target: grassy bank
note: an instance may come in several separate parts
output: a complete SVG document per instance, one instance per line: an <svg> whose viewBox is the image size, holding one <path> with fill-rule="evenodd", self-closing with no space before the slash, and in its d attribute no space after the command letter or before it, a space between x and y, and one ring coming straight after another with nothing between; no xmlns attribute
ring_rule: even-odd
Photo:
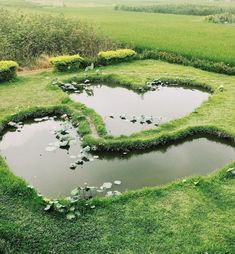
<svg viewBox="0 0 235 254"><path fill-rule="evenodd" d="M0 253L176 253L233 253L234 247L234 216L235 209L234 204L235 180L227 172L228 168L235 167L234 163L206 178L201 177L189 178L186 182L178 181L167 186L155 188L149 188L138 191L125 193L122 197L97 199L92 201L97 208L85 214L78 220L71 222L67 221L63 216L44 212L42 203L33 190L27 188L26 183L12 174L3 160L0 158L0 218ZM221 136L224 132L231 137L235 138L235 130L234 126L235 118L234 106L235 86L235 77L210 73L193 68L151 60L144 60L101 68L97 79L110 80L117 82L123 86L128 85L130 89L138 90L145 87L147 81L154 79L180 80L192 84L197 84L213 91L208 101L186 117L163 125L159 128L134 134L129 137L96 139L90 135L89 124L82 129L84 138L91 142L99 142L107 147L114 147L133 144L146 144L157 141L163 134L172 137L181 133L185 134L187 129L200 127L217 129ZM63 91L49 83L56 78L63 80L71 80L76 74L56 74L49 71L36 74L22 75L12 82L0 84L0 120L1 124L9 117L15 115L36 114L44 114L55 110L59 113L66 111L71 114L73 119L88 115L92 120L96 118L95 127L99 125L101 120L96 114L80 104L71 102ZM94 78L97 74L91 72L77 74L76 79ZM221 84L225 87L222 92L218 89Z"/></svg>

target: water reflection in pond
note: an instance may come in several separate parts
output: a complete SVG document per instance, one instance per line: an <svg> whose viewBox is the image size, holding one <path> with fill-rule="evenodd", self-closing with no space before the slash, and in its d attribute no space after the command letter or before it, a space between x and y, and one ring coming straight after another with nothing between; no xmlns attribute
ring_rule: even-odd
<svg viewBox="0 0 235 254"><path fill-rule="evenodd" d="M78 101L93 109L102 116L109 134L116 136L121 134L128 135L138 131L153 128L157 125L183 116L191 112L207 99L209 94L205 92L194 89L188 89L180 87L176 87L158 86L157 91L149 91L143 94L139 94L125 88L117 87L110 87L103 85L92 86L93 93L88 93L84 92L79 94L71 94L71 100Z"/></svg>
<svg viewBox="0 0 235 254"><path fill-rule="evenodd" d="M42 194L51 197L68 196L71 190L78 186L83 186L85 182L92 186L100 186L105 182L112 182L116 180L121 180L122 184L118 186L114 186L113 190L123 191L137 189L146 186L154 186L167 183L176 179L192 175L205 175L217 168L221 167L226 163L235 158L235 149L230 146L203 138L199 138L194 140L148 152L136 154L119 155L118 157L113 155L103 155L93 161L80 165L74 170L70 170L70 164L76 160L81 150L81 145L75 129L71 129L71 133L75 138L69 150L62 149L58 148L49 152L46 148L51 144L55 144L57 140L53 131L59 127L61 123L53 120L43 122L23 125L21 132L9 132L4 135L0 145L0 154L5 157L8 164L15 175L22 177L31 185L35 186Z"/></svg>

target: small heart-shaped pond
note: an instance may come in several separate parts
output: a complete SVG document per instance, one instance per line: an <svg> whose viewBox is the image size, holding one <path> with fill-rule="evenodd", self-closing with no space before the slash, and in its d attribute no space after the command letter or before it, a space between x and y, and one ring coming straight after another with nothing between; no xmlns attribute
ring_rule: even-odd
<svg viewBox="0 0 235 254"><path fill-rule="evenodd" d="M72 100L80 102L93 109L99 114L101 115L105 123L108 133L114 136L122 135L129 135L135 132L152 128L160 124L186 115L191 112L196 108L204 101L208 99L209 94L199 90L180 87L164 86L159 85L153 87L155 91L149 91L143 94L139 94L131 90L120 87L111 87L104 85L91 85L79 93L74 93L69 96Z"/></svg>
<svg viewBox="0 0 235 254"><path fill-rule="evenodd" d="M134 190L146 186L154 186L167 183L179 178L194 175L206 175L217 168L221 167L230 161L235 158L235 148L225 144L220 143L204 138L200 138L173 145L166 147L162 147L156 150L143 153L113 154L99 154L99 156L90 153L88 149L83 149L83 153L81 153L82 148L81 143L75 129L68 122L66 124L69 129L64 136L70 135L70 148L65 150L58 147L66 144L58 142L58 135L62 135L61 126L65 124L64 122L52 120L35 123L26 124L16 131L12 132L7 132L3 137L0 143L0 153L6 160L10 168L14 174L25 179L27 183L34 186L39 192L48 197L55 197L68 196L71 190L78 186L84 186L85 182L92 186L100 187L105 182L109 182L113 183L112 190L122 191L129 190ZM78 165L82 160L84 165Z"/></svg>

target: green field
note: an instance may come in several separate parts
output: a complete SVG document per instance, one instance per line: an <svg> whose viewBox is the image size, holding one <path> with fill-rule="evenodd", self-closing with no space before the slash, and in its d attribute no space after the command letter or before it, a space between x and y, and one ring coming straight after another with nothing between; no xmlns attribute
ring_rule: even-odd
<svg viewBox="0 0 235 254"><path fill-rule="evenodd" d="M231 65L235 65L235 50L234 43L235 39L234 26L232 25L209 24L205 22L203 17L165 14L141 13L114 11L113 6L104 2L104 5L98 5L92 1L89 8L89 1L84 5L84 0L79 6L60 8L62 7L38 6L27 7L19 3L16 8L12 2L8 3L6 1L0 0L0 6L10 5L13 9L21 7L28 12L52 13L54 14L63 13L68 17L84 20L92 23L106 34L113 39L133 46L142 49L155 49L178 53L188 57L193 57L225 62Z"/></svg>

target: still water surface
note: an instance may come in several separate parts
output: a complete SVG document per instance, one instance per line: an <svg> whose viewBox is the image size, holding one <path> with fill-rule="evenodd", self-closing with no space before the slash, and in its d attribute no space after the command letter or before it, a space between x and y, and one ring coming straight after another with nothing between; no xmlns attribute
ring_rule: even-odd
<svg viewBox="0 0 235 254"><path fill-rule="evenodd" d="M120 186L114 186L113 190L123 191L128 190L134 190L146 186L154 186L167 183L179 178L194 175L206 175L216 169L224 165L235 158L235 148L228 145L209 140L205 138L200 138L155 150L150 152L113 155L102 155L93 161L85 163L83 166L79 166L74 170L70 170L70 164L76 160L81 150L81 144L75 129L71 129L70 134L75 138L69 150L59 148L50 152L45 148L57 141L54 132L62 123L54 120L51 120L38 123L25 124L20 132L7 132L0 143L0 153L6 160L10 168L14 174L23 178L45 196L50 197L68 196L73 188L79 186L83 186L86 181L87 185L100 187L104 182L112 182L119 179L122 183Z"/></svg>
<svg viewBox="0 0 235 254"><path fill-rule="evenodd" d="M94 92L88 94L84 91L83 93L70 95L72 100L80 102L93 109L102 116L109 134L114 136L125 135L129 135L135 132L147 129L154 128L155 124L159 124L187 115L200 105L204 101L208 99L209 94L200 90L178 87L157 86L159 87L156 91L149 91L143 94L139 94L125 88L119 87L111 87L103 85L98 85L90 87ZM145 120L150 118L153 122L150 124L144 123L140 124L142 114ZM136 116L137 122L133 123L129 121ZM125 115L126 119L122 120L119 116ZM111 115L114 118L110 118Z"/></svg>

